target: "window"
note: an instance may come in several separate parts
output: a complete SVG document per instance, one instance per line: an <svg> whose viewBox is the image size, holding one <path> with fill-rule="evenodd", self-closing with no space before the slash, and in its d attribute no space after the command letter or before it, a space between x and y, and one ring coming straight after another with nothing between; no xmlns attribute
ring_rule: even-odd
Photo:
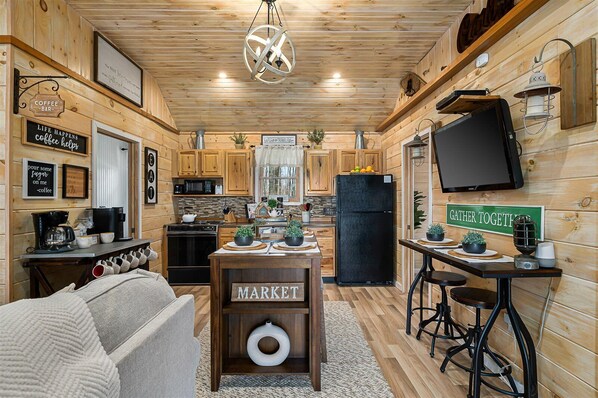
<svg viewBox="0 0 598 398"><path fill-rule="evenodd" d="M303 148L300 146L261 146L256 149L255 155L256 161L256 201L260 201L262 197L274 198L283 197L284 203L293 204L299 204L302 202L303 178Z"/></svg>

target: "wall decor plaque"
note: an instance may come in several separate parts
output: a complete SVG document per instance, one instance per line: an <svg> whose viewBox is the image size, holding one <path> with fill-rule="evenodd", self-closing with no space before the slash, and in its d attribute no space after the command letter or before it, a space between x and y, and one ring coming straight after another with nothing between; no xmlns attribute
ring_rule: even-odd
<svg viewBox="0 0 598 398"><path fill-rule="evenodd" d="M146 189L145 196L145 204L158 204L158 152L154 149L145 146L145 169L146 173L145 184Z"/></svg>
<svg viewBox="0 0 598 398"><path fill-rule="evenodd" d="M518 205L514 206L506 205L482 205L460 204L447 204L446 209L446 224L457 227L494 233L511 236L513 232L512 222L519 215L528 215L535 221L538 227L536 234L537 239L544 240L544 206L534 206Z"/></svg>
<svg viewBox="0 0 598 398"><path fill-rule="evenodd" d="M22 143L24 144L38 146L76 154L84 156L88 155L89 148L88 141L88 137L57 127L47 124L43 124L27 118L23 118L23 130Z"/></svg>
<svg viewBox="0 0 598 398"><path fill-rule="evenodd" d="M22 199L55 199L57 196L57 165L54 163L38 161L24 158L22 161L23 165L22 176L23 174L22 187Z"/></svg>
<svg viewBox="0 0 598 398"><path fill-rule="evenodd" d="M143 70L134 61L113 45L106 38L96 31L94 34L94 81L133 103L139 107L143 107Z"/></svg>
<svg viewBox="0 0 598 398"><path fill-rule="evenodd" d="M305 292L303 283L274 282L276 283L232 283L231 294L231 302L281 302L304 301Z"/></svg>
<svg viewBox="0 0 598 398"><path fill-rule="evenodd" d="M297 142L297 138L296 134L261 134L261 145L268 146L294 146Z"/></svg>
<svg viewBox="0 0 598 398"><path fill-rule="evenodd" d="M29 105L29 109L35 116L40 117L59 117L60 114L64 112L65 108L65 101L57 94L42 94L38 93L30 100Z"/></svg>
<svg viewBox="0 0 598 398"><path fill-rule="evenodd" d="M88 199L89 181L88 177L89 173L89 169L85 167L76 166L65 164L63 164L62 169L62 198L79 199Z"/></svg>

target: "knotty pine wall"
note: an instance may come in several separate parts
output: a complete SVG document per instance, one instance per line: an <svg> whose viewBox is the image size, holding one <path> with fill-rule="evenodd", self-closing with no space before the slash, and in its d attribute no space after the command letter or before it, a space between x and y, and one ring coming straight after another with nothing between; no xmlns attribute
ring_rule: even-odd
<svg viewBox="0 0 598 398"><path fill-rule="evenodd" d="M61 80L60 96L66 101L66 111L58 118L39 119L88 136L91 141L92 121L97 121L142 138L142 145L159 150L159 201L157 205L144 205L142 212L142 237L152 241L152 245L160 254L163 235L163 225L174 221L174 212L171 195L172 191L171 166L173 149L178 147L178 135L90 86L75 79ZM25 252L26 248L33 245L33 229L30 212L57 209L69 210L71 223L83 209L91 207L91 198L86 200L22 200L22 157L51 161L59 165L59 176L64 163L90 167L90 188L93 180L91 173L91 156L84 157L21 144L22 116L15 116L9 111L10 150L7 159L10 169L8 200L13 207L10 220L8 280L6 284L12 288L8 295L9 301L29 297L29 274L22 266L19 256ZM93 52L93 27L62 0L14 0L10 3L13 29L7 32L85 79L91 79ZM154 80L148 73L144 73L144 111L160 119L166 124L174 127L174 123L159 89ZM13 60L8 67L16 67L24 74L58 75L62 73L28 52L12 47ZM150 264L153 271L162 272L162 258ZM20 115L31 116L29 110L20 110ZM58 195L60 197L62 179L59 177ZM0 276L5 272L0 263ZM49 91L47 87L41 87L41 92ZM27 101L32 95L28 93L24 97ZM47 4L46 12L40 5Z"/></svg>
<svg viewBox="0 0 598 398"><path fill-rule="evenodd" d="M9 57L9 47L5 45L0 45L0 306L8 301L8 290L6 286L8 278L8 270L6 265L7 251L6 227L9 211L7 202L6 187L6 175L7 171L6 162L6 156L7 130L9 114L9 102L7 92L8 69ZM0 14L0 23L3 17Z"/></svg>
<svg viewBox="0 0 598 398"><path fill-rule="evenodd" d="M423 118L430 118L444 125L456 119L456 115L440 115L435 110L435 103L456 88L488 88L508 101L518 138L523 148L521 160L525 181L523 189L491 192L445 194L441 192L436 168L433 173L433 221L445 222L446 203L528 204L545 206L546 239L554 242L559 266L563 271L563 278L527 280L513 281L513 294L516 306L533 336L537 339L545 296L551 294L542 343L538 347L538 366L541 397L597 397L598 290L598 126L594 124L563 131L560 127L560 110L558 97L553 111L555 118L549 122L547 130L538 135L528 135L522 131L521 106L512 95L527 84L533 59L548 40L558 37L565 38L576 44L598 35L598 11L594 0L555 0L548 3L487 51L490 56L490 63L481 70L470 64L424 101L383 135L382 144L386 151L387 170L400 181L402 168L400 141L412 136L417 123ZM431 65L448 64L454 57L454 30L441 39L415 70L426 70ZM501 316L491 337L492 346L519 366L518 350ZM546 48L544 69L551 82L559 82L559 55L567 50L566 45L553 43ZM489 247L510 255L516 254L511 237L485 233ZM453 303L456 316L463 322L472 322L473 314L469 309ZM495 289L494 283L466 274L469 286ZM449 227L447 235L459 239L466 230ZM401 275L401 247L397 251L397 274ZM471 7L478 12L483 4L477 0ZM400 237L400 205L399 201L397 223ZM517 366L516 376L521 381L521 372ZM443 54L443 61L438 62L437 54ZM442 264L435 263L436 268L445 268ZM398 280L405 285L410 282Z"/></svg>

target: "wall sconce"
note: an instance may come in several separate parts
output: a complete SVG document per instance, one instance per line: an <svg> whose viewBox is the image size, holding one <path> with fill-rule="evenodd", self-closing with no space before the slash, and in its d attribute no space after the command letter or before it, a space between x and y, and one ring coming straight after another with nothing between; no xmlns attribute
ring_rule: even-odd
<svg viewBox="0 0 598 398"><path fill-rule="evenodd" d="M419 135L420 129L421 124L426 120L432 123L433 129L437 128L435 122L430 119L421 119L416 129L416 133L412 141L404 145L411 149L411 158L417 168L418 167L424 164L425 158L425 150L428 144L423 141Z"/></svg>

